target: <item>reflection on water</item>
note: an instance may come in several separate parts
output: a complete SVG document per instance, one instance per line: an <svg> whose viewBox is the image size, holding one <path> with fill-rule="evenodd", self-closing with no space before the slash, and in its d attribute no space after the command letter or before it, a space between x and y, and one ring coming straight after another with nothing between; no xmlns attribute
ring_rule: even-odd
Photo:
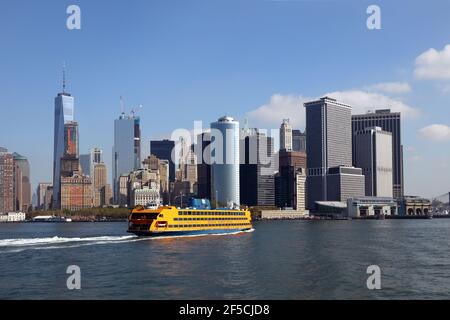
<svg viewBox="0 0 450 320"><path fill-rule="evenodd" d="M178 299L367 299L448 298L450 259L448 255L450 220L428 220L336 221L270 221L256 222L254 232L215 236L183 237L150 239L136 237L126 233L126 223L18 224L0 225L0 298L77 299ZM79 265L82 273L82 291L70 291L66 289L66 267L73 264ZM382 274L382 290L369 291L366 286L366 267L373 264L380 265Z"/></svg>

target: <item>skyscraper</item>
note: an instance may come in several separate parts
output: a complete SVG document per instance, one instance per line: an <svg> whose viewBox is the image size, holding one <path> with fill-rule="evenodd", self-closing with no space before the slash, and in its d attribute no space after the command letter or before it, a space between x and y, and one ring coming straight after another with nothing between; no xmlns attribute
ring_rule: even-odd
<svg viewBox="0 0 450 320"><path fill-rule="evenodd" d="M60 209L77 210L93 207L93 198L92 179L84 174L81 169L79 157L79 136L78 123L74 121L67 121L64 126L64 154L61 159L60 168Z"/></svg>
<svg viewBox="0 0 450 320"><path fill-rule="evenodd" d="M15 152L13 153L14 171L14 196L15 202L14 209L17 211L28 212L31 208L32 205L31 200L31 191L30 172L30 168L29 163L27 158Z"/></svg>
<svg viewBox="0 0 450 320"><path fill-rule="evenodd" d="M252 131L242 130L240 145L240 155L241 159L240 168L240 199L241 203L250 206L275 206L275 194L274 173L276 169L274 150L274 138L268 137L263 133L253 129Z"/></svg>
<svg viewBox="0 0 450 320"><path fill-rule="evenodd" d="M280 150L283 150L292 151L292 137L293 139L292 132L292 128L289 122L289 119L283 119L283 121L280 128Z"/></svg>
<svg viewBox="0 0 450 320"><path fill-rule="evenodd" d="M48 182L40 182L42 183L38 183L37 192L36 190L37 198L37 208L38 210L42 210L45 209L45 197L47 190L48 187L52 186L52 184Z"/></svg>
<svg viewBox="0 0 450 320"><path fill-rule="evenodd" d="M195 154L191 147L186 149L186 154L181 157L180 162L180 181L188 181L190 184L190 193L194 193L197 183L198 176L197 171L197 159Z"/></svg>
<svg viewBox="0 0 450 320"><path fill-rule="evenodd" d="M319 100L305 103L306 113L306 141L308 170L307 179L308 198L307 202L309 209L315 209L315 201L342 201L348 195L353 195L357 196L364 195L364 190L359 190L359 184L362 180L362 188L364 188L364 176L355 168L351 168L352 164L352 143L351 120L351 106L339 102L332 98L324 97ZM346 183L351 174L358 180L357 191L351 190L341 190L341 188L347 188L351 185Z"/></svg>
<svg viewBox="0 0 450 320"><path fill-rule="evenodd" d="M90 169L90 173L91 175L94 170L95 165L98 164L103 163L103 152L101 149L97 148L94 148L90 149L90 155L89 159Z"/></svg>
<svg viewBox="0 0 450 320"><path fill-rule="evenodd" d="M293 151L302 152L306 152L306 134L301 132L300 130L292 130L292 149Z"/></svg>
<svg viewBox="0 0 450 320"><path fill-rule="evenodd" d="M197 136L197 146L196 150L197 156L197 196L200 198L211 199L211 157L210 153L208 154L207 148L211 142L211 135L208 133L203 133Z"/></svg>
<svg viewBox="0 0 450 320"><path fill-rule="evenodd" d="M0 213L6 213L14 211L14 167L13 156L9 153L7 149L0 147Z"/></svg>
<svg viewBox="0 0 450 320"><path fill-rule="evenodd" d="M240 181L239 177L240 173L239 167L240 163L239 150L239 123L230 117L224 116L216 122L211 123L211 169L212 187L211 192L213 205L219 206L236 205L240 205L239 185Z"/></svg>
<svg viewBox="0 0 450 320"><path fill-rule="evenodd" d="M305 174L307 165L307 158L305 153L303 152L280 150L279 155L279 165L278 172L275 179L275 183L276 187L275 192L276 207L297 207L298 199L301 195L296 194L298 189L303 190L302 193L305 197L305 188L297 185L297 175L301 175L299 182L302 183L301 178L305 178ZM302 199L301 202L305 203L307 199Z"/></svg>
<svg viewBox="0 0 450 320"><path fill-rule="evenodd" d="M80 160L80 164L83 174L90 176L94 179L95 177L94 172L94 168L96 164L104 163L103 162L102 150L98 148L91 148L88 154L83 154L79 156ZM92 182L95 184L95 181Z"/></svg>
<svg viewBox="0 0 450 320"><path fill-rule="evenodd" d="M70 121L65 123L64 128L64 155L69 155L77 157L79 156L79 142L78 123L74 121Z"/></svg>
<svg viewBox="0 0 450 320"><path fill-rule="evenodd" d="M60 171L59 173L61 177L68 177L72 176L75 171L77 174L81 174L80 169L79 153L78 152L79 148L78 123L73 121L70 121L64 124L64 142L63 155L60 159ZM53 197L56 197L55 193Z"/></svg>
<svg viewBox="0 0 450 320"><path fill-rule="evenodd" d="M134 115L134 111L131 116L134 121L134 168L136 169L141 168L141 134L140 121L140 117Z"/></svg>
<svg viewBox="0 0 450 320"><path fill-rule="evenodd" d="M90 154L80 154L79 159L81 170L85 175L91 176L90 160L91 156Z"/></svg>
<svg viewBox="0 0 450 320"><path fill-rule="evenodd" d="M92 176L93 182L94 207L98 207L110 204L111 196L111 186L107 182L107 166L103 163L95 163Z"/></svg>
<svg viewBox="0 0 450 320"><path fill-rule="evenodd" d="M132 115L127 117L123 112L119 118L114 121L114 136L113 157L112 161L113 165L113 176L114 200L116 204L125 205L124 203L119 203L119 177L124 174L128 175L131 172L140 168L141 164L140 157L140 119Z"/></svg>
<svg viewBox="0 0 450 320"><path fill-rule="evenodd" d="M54 126L54 143L53 166L53 203L52 205L54 209L60 209L60 171L61 159L64 155L65 139L64 127L66 123L74 121L74 98L70 94L65 92L65 78L64 80L62 93L59 93L55 99Z"/></svg>
<svg viewBox="0 0 450 320"><path fill-rule="evenodd" d="M175 166L174 159L172 159L172 153L175 146L175 141L164 139L166 140L154 140L150 141L150 154L155 155L158 159L165 160L169 160L169 181L174 183L175 179Z"/></svg>
<svg viewBox="0 0 450 320"><path fill-rule="evenodd" d="M369 127L361 131L356 132L353 138L355 166L362 168L365 179L365 196L389 197L393 197L392 150L392 133L384 131L379 127Z"/></svg>
<svg viewBox="0 0 450 320"><path fill-rule="evenodd" d="M392 112L388 109L384 109L382 110L378 110L366 114L356 115L352 115L352 130L353 134L366 128L371 127L380 127L384 131L391 132L392 134L393 180L393 196L397 198L404 196L403 161L403 149L401 137L401 114L398 112ZM353 142L353 148L355 148L355 144Z"/></svg>

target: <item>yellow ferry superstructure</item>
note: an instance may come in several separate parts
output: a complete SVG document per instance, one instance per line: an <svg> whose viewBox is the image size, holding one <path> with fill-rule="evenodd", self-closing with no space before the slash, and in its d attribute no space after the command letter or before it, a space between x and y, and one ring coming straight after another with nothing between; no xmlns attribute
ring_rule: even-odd
<svg viewBox="0 0 450 320"><path fill-rule="evenodd" d="M147 209L140 206L133 209L128 220L128 232L133 233L139 236L183 235L209 234L228 233L239 231L243 231L252 229L251 213L247 210L219 209L191 209L189 208L181 209L174 206L161 206L156 209Z"/></svg>

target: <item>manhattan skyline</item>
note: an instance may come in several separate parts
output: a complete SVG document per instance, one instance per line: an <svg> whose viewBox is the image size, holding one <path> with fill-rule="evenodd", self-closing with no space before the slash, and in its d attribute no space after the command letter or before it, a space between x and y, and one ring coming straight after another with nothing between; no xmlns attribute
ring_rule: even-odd
<svg viewBox="0 0 450 320"><path fill-rule="evenodd" d="M450 111L447 107L450 97L450 45L450 40L445 31L450 27L445 15L450 8L450 4L441 1L431 8L403 1L394 3L379 0L382 16L382 29L369 31L366 26L368 3L357 1L333 1L313 3L306 1L220 1L216 2L192 1L167 4L161 1L99 2L78 1L82 14L82 30L68 30L65 26L67 2L30 3L24 0L6 4L0 15L0 35L7 50L0 53L2 99L1 106L0 145L24 155L30 160L33 191L38 183L52 181L54 98L62 89L62 61L67 63L67 90L74 98L74 118L79 124L81 154L87 153L90 148L98 147L104 151L104 158L110 173L114 120L121 114L119 97L123 95L127 112L141 104L142 156L148 156L150 140L170 137L172 130L179 128L192 129L194 120L203 120L204 127L226 113L240 121L248 118L250 127L277 129L283 118L289 118L294 129L304 130L305 116L303 102L327 95L352 105L354 115L371 110L388 108L402 113L405 175L405 193L433 197L449 191L450 165Z"/></svg>

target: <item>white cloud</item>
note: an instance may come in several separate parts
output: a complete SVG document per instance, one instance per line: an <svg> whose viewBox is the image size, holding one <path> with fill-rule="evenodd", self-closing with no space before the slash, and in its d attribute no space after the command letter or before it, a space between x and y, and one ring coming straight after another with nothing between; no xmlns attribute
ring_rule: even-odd
<svg viewBox="0 0 450 320"><path fill-rule="evenodd" d="M442 93L447 94L449 94L450 92L450 84L442 84L444 85L439 85L438 87Z"/></svg>
<svg viewBox="0 0 450 320"><path fill-rule="evenodd" d="M450 127L446 125L438 124L432 124L421 129L419 132L421 136L427 139L435 141L445 141L450 140Z"/></svg>
<svg viewBox="0 0 450 320"><path fill-rule="evenodd" d="M442 51L438 51L432 47L426 51L418 56L415 61L415 68L414 73L417 79L426 79L443 80L450 79L450 44L447 44Z"/></svg>
<svg viewBox="0 0 450 320"><path fill-rule="evenodd" d="M314 100L318 98L312 98L299 94L290 94L286 95L278 94L273 94L269 102L247 113L247 115L251 127L270 128L278 128L284 118L290 119L293 128L305 129L305 111L302 103ZM385 95L361 90L351 90L347 91L338 91L322 95L323 96L328 96L338 99L336 100L352 105L352 114L360 114L365 113L370 110L383 109L390 109L395 112L401 112L403 117L410 118L416 117L419 113L418 109L412 107L397 99L391 98Z"/></svg>
<svg viewBox="0 0 450 320"><path fill-rule="evenodd" d="M380 83L368 86L365 88L369 91L383 92L388 93L397 94L410 92L411 90L409 83L405 82L387 82L383 83Z"/></svg>
<svg viewBox="0 0 450 320"><path fill-rule="evenodd" d="M274 94L268 103L261 106L247 113L247 117L249 118L249 125L252 127L258 127L270 129L279 127L283 119L290 119L290 122L293 128L299 128L304 129L305 125L305 113L303 103L312 99L300 95L288 94L290 95Z"/></svg>
<svg viewBox="0 0 450 320"><path fill-rule="evenodd" d="M397 99L392 98L382 94L378 93L369 92L361 90L351 90L347 91L338 91L326 94L327 95L352 106L352 114L360 114L365 113L370 110L372 111L378 109L390 109L394 112L401 112L403 117L410 118L414 118L419 114L419 110Z"/></svg>

